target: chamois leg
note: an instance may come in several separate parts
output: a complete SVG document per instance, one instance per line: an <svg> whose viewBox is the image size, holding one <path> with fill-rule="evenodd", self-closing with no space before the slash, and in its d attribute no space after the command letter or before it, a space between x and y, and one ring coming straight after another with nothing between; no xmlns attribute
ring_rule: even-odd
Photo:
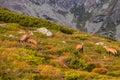
<svg viewBox="0 0 120 80"><path fill-rule="evenodd" d="M109 58L110 56L110 52L108 52Z"/></svg>
<svg viewBox="0 0 120 80"><path fill-rule="evenodd" d="M83 47L81 51L83 55L84 52L83 49L84 51Z"/></svg>

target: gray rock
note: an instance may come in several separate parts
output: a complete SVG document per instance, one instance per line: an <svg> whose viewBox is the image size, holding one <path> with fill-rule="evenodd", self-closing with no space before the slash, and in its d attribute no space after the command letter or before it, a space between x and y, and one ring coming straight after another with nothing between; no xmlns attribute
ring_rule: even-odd
<svg viewBox="0 0 120 80"><path fill-rule="evenodd" d="M95 44L95 45L99 45L103 46L105 44L102 42L98 42L96 43Z"/></svg>
<svg viewBox="0 0 120 80"><path fill-rule="evenodd" d="M44 28L39 28L38 27L37 32L39 32L46 35L47 36L51 36L49 37L53 36L53 33L48 30L47 28L43 27Z"/></svg>

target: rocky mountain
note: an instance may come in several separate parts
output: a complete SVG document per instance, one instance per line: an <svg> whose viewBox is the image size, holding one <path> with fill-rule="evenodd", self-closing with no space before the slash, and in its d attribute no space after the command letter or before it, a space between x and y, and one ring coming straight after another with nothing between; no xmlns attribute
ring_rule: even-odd
<svg viewBox="0 0 120 80"><path fill-rule="evenodd" d="M25 14L34 16L39 17L56 22L61 23L61 24L69 26L80 30L85 31L92 34L97 34L107 36L114 38L118 40L120 40L120 5L120 0L0 0L0 6L2 6L8 8L13 11Z"/></svg>

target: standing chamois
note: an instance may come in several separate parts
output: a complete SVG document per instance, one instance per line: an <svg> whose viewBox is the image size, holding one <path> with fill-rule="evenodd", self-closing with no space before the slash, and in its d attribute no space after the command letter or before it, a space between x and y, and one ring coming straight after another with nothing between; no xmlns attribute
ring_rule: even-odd
<svg viewBox="0 0 120 80"><path fill-rule="evenodd" d="M110 48L106 46L103 47L107 50L106 51L109 55L110 57L110 54L115 55L113 56L117 56L118 53L116 49Z"/></svg>
<svg viewBox="0 0 120 80"><path fill-rule="evenodd" d="M79 53L81 51L83 54L83 47L84 49L83 43L82 44L78 44L76 45L76 49Z"/></svg>
<svg viewBox="0 0 120 80"><path fill-rule="evenodd" d="M20 44L21 42L23 46L23 42L24 42L28 41L26 40L29 39L32 34L33 36L33 32L28 33L24 34L23 34L18 41Z"/></svg>

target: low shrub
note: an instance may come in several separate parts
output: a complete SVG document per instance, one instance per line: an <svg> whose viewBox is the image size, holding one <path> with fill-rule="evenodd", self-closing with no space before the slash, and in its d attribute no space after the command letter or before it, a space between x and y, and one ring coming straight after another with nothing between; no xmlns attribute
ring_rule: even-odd
<svg viewBox="0 0 120 80"><path fill-rule="evenodd" d="M83 69L85 63L84 60L80 59L78 58L80 57L73 56L69 56L67 59L68 67L74 69Z"/></svg>
<svg viewBox="0 0 120 80"><path fill-rule="evenodd" d="M89 78L87 78L90 74L87 72L75 70L69 70L65 72L65 79L68 80L86 80L90 79L91 75Z"/></svg>
<svg viewBox="0 0 120 80"><path fill-rule="evenodd" d="M61 53L66 52L75 53L73 54L78 55L78 51L72 46L68 46L66 47L60 48L58 52Z"/></svg>
<svg viewBox="0 0 120 80"><path fill-rule="evenodd" d="M109 72L108 75L115 77L119 77L120 76L120 72L118 71L111 71L113 72Z"/></svg>
<svg viewBox="0 0 120 80"><path fill-rule="evenodd" d="M26 49L22 48L18 48L16 51L17 54L19 54L13 57L20 61L24 61L28 63L33 65L37 65L44 62L44 60L45 62L44 57L39 56L37 51L33 50Z"/></svg>
<svg viewBox="0 0 120 80"><path fill-rule="evenodd" d="M60 28L60 31L67 34L73 34L74 30L73 29L62 27L64 28Z"/></svg>
<svg viewBox="0 0 120 80"><path fill-rule="evenodd" d="M67 73L66 75L65 73L65 78L68 80L78 80L78 76L79 77L77 74L73 73Z"/></svg>
<svg viewBox="0 0 120 80"><path fill-rule="evenodd" d="M96 52L102 54L100 53L105 53L105 48L104 50L103 46L99 45L95 45L94 47L93 45L93 50L96 51Z"/></svg>
<svg viewBox="0 0 120 80"><path fill-rule="evenodd" d="M76 38L80 39L81 40L87 40L89 37L89 35L79 34L74 34L73 37Z"/></svg>
<svg viewBox="0 0 120 80"><path fill-rule="evenodd" d="M5 26L4 24L3 29L13 31L17 31L22 27L18 24L12 23L6 25Z"/></svg>
<svg viewBox="0 0 120 80"><path fill-rule="evenodd" d="M90 72L95 68L99 68L103 67L103 64L99 62L88 62L84 68L86 71Z"/></svg>

